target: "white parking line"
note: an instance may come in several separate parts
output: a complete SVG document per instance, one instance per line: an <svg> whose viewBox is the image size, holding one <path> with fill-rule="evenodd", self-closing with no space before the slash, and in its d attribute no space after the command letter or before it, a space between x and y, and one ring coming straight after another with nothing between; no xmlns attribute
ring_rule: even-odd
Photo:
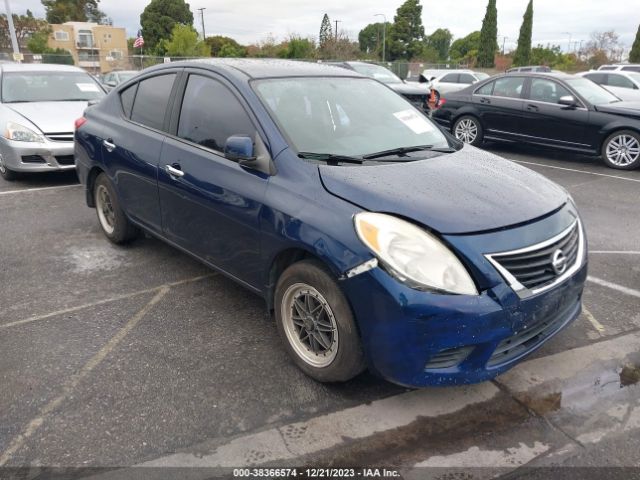
<svg viewBox="0 0 640 480"><path fill-rule="evenodd" d="M588 252L591 254L610 254L629 255L640 255L640 251L611 251L597 250L593 250Z"/></svg>
<svg viewBox="0 0 640 480"><path fill-rule="evenodd" d="M126 336L140 321L169 291L169 287L164 286L158 291L154 297L125 324L123 328L118 331L82 368L79 372L71 376L68 382L65 383L60 394L44 406L35 418L30 421L24 431L13 439L5 451L0 456L0 467L6 464L11 458L39 428L43 424L45 417L59 407L62 403L73 391L81 381L91 373L104 359Z"/></svg>
<svg viewBox="0 0 640 480"><path fill-rule="evenodd" d="M16 326L47 319L56 316L71 313L85 309L117 301L135 297L147 293L152 293L164 288L168 288L205 279L217 275L214 273L168 283L159 286L124 294L69 308L55 311L40 315L0 325L0 330Z"/></svg>
<svg viewBox="0 0 640 480"><path fill-rule="evenodd" d="M30 188L18 190L0 191L0 195L8 195L22 193L41 191L53 190L58 189L62 189L77 188L83 186L79 184L73 184L75 185L52 186L48 187L44 187Z"/></svg>
<svg viewBox="0 0 640 480"><path fill-rule="evenodd" d="M591 282L599 285L605 287L618 291L634 297L640 298L640 290L637 290L610 282L596 277L588 276L587 280Z"/></svg>
<svg viewBox="0 0 640 480"><path fill-rule="evenodd" d="M554 166L550 165L533 162L525 161L521 160L509 159L510 160L519 163L544 167L554 169L576 172L586 174L605 177L623 180L635 182L640 183L640 179L635 179L613 175L599 173L563 167Z"/></svg>

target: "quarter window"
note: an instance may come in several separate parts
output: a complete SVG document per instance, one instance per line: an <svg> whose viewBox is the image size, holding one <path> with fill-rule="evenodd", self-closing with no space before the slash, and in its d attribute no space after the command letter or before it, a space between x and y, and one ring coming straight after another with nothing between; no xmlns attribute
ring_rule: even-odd
<svg viewBox="0 0 640 480"><path fill-rule="evenodd" d="M123 91L120 95L122 106L124 112L126 117L129 118L131 114L131 112L133 105L137 87L137 84L132 85L134 86L129 87Z"/></svg>
<svg viewBox="0 0 640 480"><path fill-rule="evenodd" d="M170 95L176 74L165 74L142 80L139 84L131 115L131 120L146 126L160 130L162 129Z"/></svg>
<svg viewBox="0 0 640 480"><path fill-rule="evenodd" d="M493 90L493 96L505 97L512 98L520 98L521 96L524 84L524 77L515 77L507 76L496 80Z"/></svg>
<svg viewBox="0 0 640 480"><path fill-rule="evenodd" d="M479 88L475 93L481 95L492 95L495 82L488 82L488 83Z"/></svg>
<svg viewBox="0 0 640 480"><path fill-rule="evenodd" d="M601 73L595 73L591 74L585 75L585 77L594 82L598 84L606 84L607 78L607 74Z"/></svg>
<svg viewBox="0 0 640 480"><path fill-rule="evenodd" d="M610 86L633 89L634 85L632 81L622 75L613 74L609 74L609 76L607 84Z"/></svg>
<svg viewBox="0 0 640 480"><path fill-rule="evenodd" d="M178 137L217 151L223 151L227 138L233 135L253 135L256 130L247 113L239 101L230 90L218 81L198 75L190 75L183 98L178 127Z"/></svg>
<svg viewBox="0 0 640 480"><path fill-rule="evenodd" d="M459 79L458 83L465 84L473 84L476 80L472 75L463 73L459 75Z"/></svg>
<svg viewBox="0 0 640 480"><path fill-rule="evenodd" d="M572 95L567 89L553 80L534 78L531 83L531 91L529 96L531 100L549 103L558 103L559 97Z"/></svg>

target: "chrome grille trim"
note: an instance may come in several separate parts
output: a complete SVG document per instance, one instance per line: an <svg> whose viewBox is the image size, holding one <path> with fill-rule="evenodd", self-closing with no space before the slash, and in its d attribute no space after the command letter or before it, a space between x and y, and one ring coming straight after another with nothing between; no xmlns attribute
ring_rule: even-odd
<svg viewBox="0 0 640 480"><path fill-rule="evenodd" d="M584 231L580 220L576 219L571 225L561 232L553 237L540 243L519 249L503 252L498 252L484 255L497 270L518 295L521 298L526 298L546 291L561 283L579 270L584 262L585 257L586 243ZM529 288L524 285L506 268L500 262L500 257L504 257L530 253L534 253L561 241L571 235L575 228L577 228L578 234L578 250L573 264L568 266L565 272L555 278L552 282L544 284L538 287Z"/></svg>
<svg viewBox="0 0 640 480"><path fill-rule="evenodd" d="M48 140L58 142L73 142L74 140L74 133L72 132L64 132L60 133L51 133L45 134L45 136Z"/></svg>

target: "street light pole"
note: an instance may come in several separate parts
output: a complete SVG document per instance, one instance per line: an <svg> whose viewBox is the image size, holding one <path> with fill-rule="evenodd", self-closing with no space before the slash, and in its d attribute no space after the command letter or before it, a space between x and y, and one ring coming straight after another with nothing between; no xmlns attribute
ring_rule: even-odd
<svg viewBox="0 0 640 480"><path fill-rule="evenodd" d="M19 50L19 46L17 40L13 19L10 7L9 0L5 0L5 4L8 24L14 56L16 56L20 53Z"/></svg>
<svg viewBox="0 0 640 480"><path fill-rule="evenodd" d="M386 15L382 14L376 14L373 16L377 17L378 16L382 16L384 20L383 27L383 39L382 58L382 62L385 63L385 59L386 41L386 25L387 21L386 19Z"/></svg>
<svg viewBox="0 0 640 480"><path fill-rule="evenodd" d="M196 9L200 11L201 18L202 32L203 40L207 39L206 38L205 30L204 15L204 10L207 8L205 7L204 7Z"/></svg>
<svg viewBox="0 0 640 480"><path fill-rule="evenodd" d="M503 36L502 53L503 57L505 54L505 44L507 38L508 40L508 37L507 36Z"/></svg>
<svg viewBox="0 0 640 480"><path fill-rule="evenodd" d="M337 44L338 38L338 23L342 23L342 21L340 20L335 20L335 40Z"/></svg>

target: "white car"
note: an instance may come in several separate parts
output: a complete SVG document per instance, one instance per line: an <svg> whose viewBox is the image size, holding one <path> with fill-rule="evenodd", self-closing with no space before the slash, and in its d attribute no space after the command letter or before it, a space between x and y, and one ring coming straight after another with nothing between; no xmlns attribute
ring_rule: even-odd
<svg viewBox="0 0 640 480"><path fill-rule="evenodd" d="M587 78L600 85L624 101L640 101L640 73L629 71L606 71L599 70L579 73L578 75Z"/></svg>
<svg viewBox="0 0 640 480"><path fill-rule="evenodd" d="M614 65L603 65L598 68L598 71L609 71L640 72L640 64L616 64Z"/></svg>
<svg viewBox="0 0 640 480"><path fill-rule="evenodd" d="M434 91L436 103L438 103L441 97L447 93L462 90L470 85L490 77L485 72L475 72L471 70L425 70L422 75L430 84L430 88Z"/></svg>

